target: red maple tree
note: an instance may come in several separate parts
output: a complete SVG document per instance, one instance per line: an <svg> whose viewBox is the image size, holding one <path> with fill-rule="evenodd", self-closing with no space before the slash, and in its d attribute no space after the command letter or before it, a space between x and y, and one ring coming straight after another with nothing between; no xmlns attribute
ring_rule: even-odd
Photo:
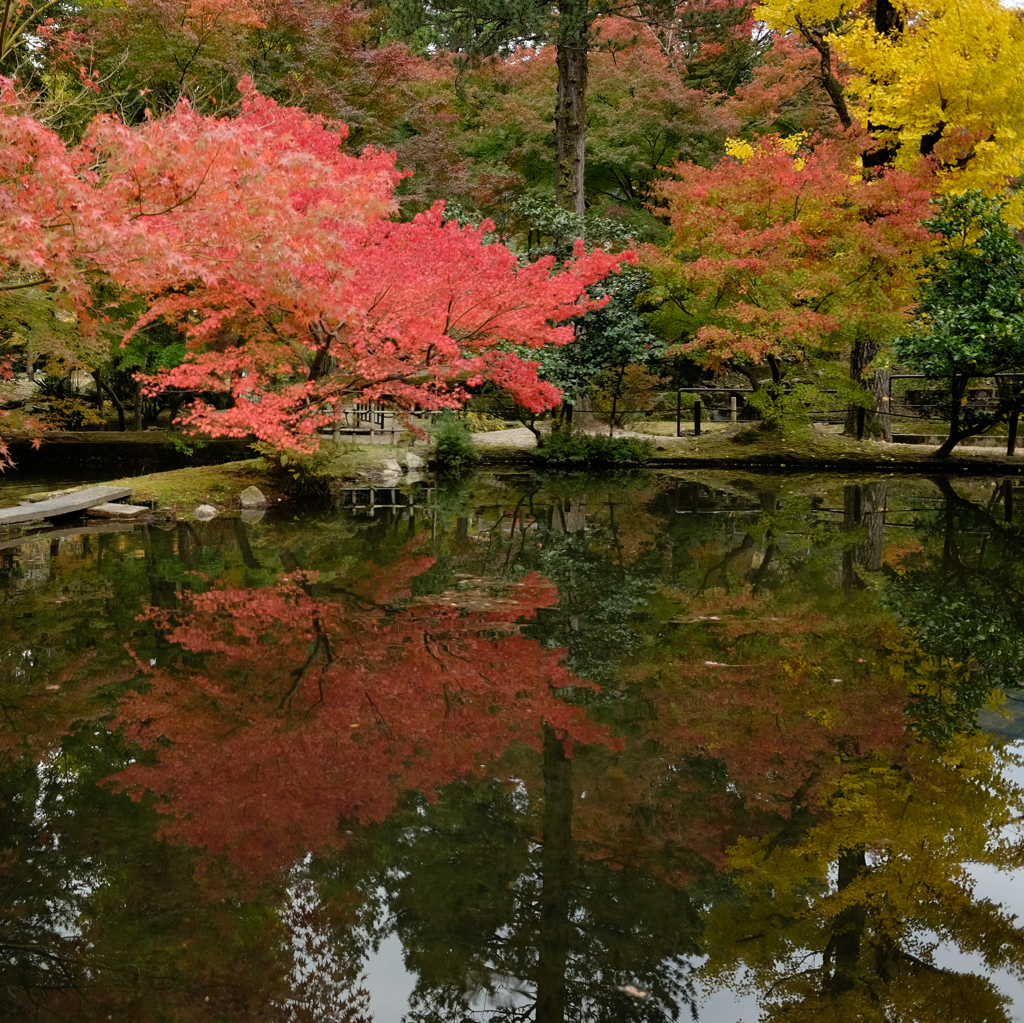
<svg viewBox="0 0 1024 1023"><path fill-rule="evenodd" d="M647 247L645 256L665 294L678 300L663 307L663 328L683 341L678 349L711 369L735 368L749 376L755 391L760 390L760 364L768 363L772 386L766 392L778 391L789 366L830 359L845 346L869 338L883 340L900 330L913 297L915 270L911 254L926 245L930 236L922 224L930 197L925 176L894 171L877 177L861 173L858 144L855 138L824 141L808 149L802 136L764 136L754 145L733 140L730 155L710 169L690 163L675 166L677 180L658 186L670 212L673 243L666 252ZM780 418L781 398L760 404L767 427Z"/></svg>
<svg viewBox="0 0 1024 1023"><path fill-rule="evenodd" d="M537 377L537 364L514 353L512 346L538 347L571 341L570 319L592 307L584 289L632 257L580 252L559 268L551 258L523 267L504 246L488 243L489 224L464 228L444 220L440 203L408 223L394 223L393 190L403 176L390 153L368 149L357 157L344 153L345 126L266 99L244 80L242 111L235 119L204 117L182 102L168 116L131 128L109 115L94 118L80 144L71 147L22 109L11 81L0 87L0 267L7 279L55 289L85 327L99 315L94 284L105 279L123 295L147 297L148 306L126 336L157 320L171 322L186 336L190 350L184 365L151 382L151 387L230 392L234 406L220 412L199 401L185 421L209 435L255 435L277 446L311 450L318 422L352 400L386 400L402 408L456 406L464 399L466 388L490 380L510 390L520 404L539 410L555 404L560 393Z"/></svg>

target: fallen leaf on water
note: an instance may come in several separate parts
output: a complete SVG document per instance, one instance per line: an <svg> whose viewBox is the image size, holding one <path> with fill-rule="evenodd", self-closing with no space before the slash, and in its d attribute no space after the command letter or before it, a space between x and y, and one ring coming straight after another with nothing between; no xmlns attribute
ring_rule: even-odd
<svg viewBox="0 0 1024 1023"><path fill-rule="evenodd" d="M624 986L619 986L618 989L619 990L626 994L636 998L644 998L648 995L646 992L639 989L632 985L626 985Z"/></svg>

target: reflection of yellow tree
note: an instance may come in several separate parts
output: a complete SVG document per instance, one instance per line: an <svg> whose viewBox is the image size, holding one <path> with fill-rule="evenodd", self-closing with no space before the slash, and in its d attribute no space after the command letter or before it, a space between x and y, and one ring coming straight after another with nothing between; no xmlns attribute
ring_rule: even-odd
<svg viewBox="0 0 1024 1023"><path fill-rule="evenodd" d="M987 967L1024 975L1024 931L1003 907L976 896L967 863L983 863L1006 869L1024 864L1022 841L1004 835L1024 814L1024 790L1008 778L1009 769L1023 762L1010 748L993 748L984 735L959 735L942 746L923 741L912 743L898 767L883 756L860 762L822 794L823 812L799 838L778 835L740 841L730 852L740 899L716 905L709 917L706 974L711 983L732 983L741 971L766 1000L763 1019L791 1023L816 1020L1008 1021L1007 999L989 979L937 965L933 952L943 941L981 958Z"/></svg>

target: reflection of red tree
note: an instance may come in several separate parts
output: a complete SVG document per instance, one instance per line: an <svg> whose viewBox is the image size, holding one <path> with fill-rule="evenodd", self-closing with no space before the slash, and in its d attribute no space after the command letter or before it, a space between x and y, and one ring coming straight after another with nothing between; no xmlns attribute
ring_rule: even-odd
<svg viewBox="0 0 1024 1023"><path fill-rule="evenodd" d="M633 738L621 754L598 748L581 752L573 766L574 788L587 796L574 805L573 832L588 857L606 860L610 865L663 871L676 884L726 866L726 851L740 838L790 831L806 820L806 813L826 814L849 773L867 764L900 765L912 736L907 729L907 684L892 654L897 637L877 610L847 594L812 605L787 605L745 593L689 600L687 608L622 677L639 683L645 712L623 725Z"/></svg>
<svg viewBox="0 0 1024 1023"><path fill-rule="evenodd" d="M339 844L338 818L378 822L390 812L402 792L413 789L432 795L441 786L475 770L517 740L539 748L541 721L567 733L572 740L594 741L604 733L553 693L582 683L559 663L564 651L548 649L522 637L511 623L556 600L554 588L534 574L511 586L505 597L477 597L471 611L436 597L399 608L383 606L361 593L392 594L408 582L410 564L405 560L389 575L378 570L333 600L318 596L333 586L299 574L283 578L279 585L258 591L226 589L188 595L189 606L173 611L153 609L148 616L183 650L202 657L202 667L176 667L149 672L150 690L126 698L121 713L129 736L155 752L155 764L133 764L114 781L136 795L152 789L173 818L162 834L230 857L254 884L305 852ZM423 571L430 559L417 559L416 570Z"/></svg>
<svg viewBox="0 0 1024 1023"><path fill-rule="evenodd" d="M883 752L892 763L899 762L908 742L906 708L909 693L904 677L890 662L891 647L897 638L880 614L844 595L842 604L787 607L742 595L731 599L720 594L705 602L694 602L685 617L698 628L684 634L698 639L677 657L667 646L659 652L659 688L651 694L658 710L650 734L671 750L723 760L730 780L751 806L787 813L801 805L815 806L819 792L828 791L853 763Z"/></svg>

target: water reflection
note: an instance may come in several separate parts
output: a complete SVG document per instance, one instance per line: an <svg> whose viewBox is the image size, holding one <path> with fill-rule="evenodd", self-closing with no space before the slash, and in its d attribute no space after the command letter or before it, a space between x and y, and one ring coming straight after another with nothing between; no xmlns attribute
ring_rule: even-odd
<svg viewBox="0 0 1024 1023"><path fill-rule="evenodd" d="M701 1018L709 993L756 994L764 1020L1009 1020L1024 960L1024 935L1009 910L975 894L974 874L1022 866L1017 824L1024 814L1016 754L976 721L1017 728L988 707L998 686L1015 704L1021 672L1021 538L1012 481L836 480L703 474L620 483L480 479L378 508L320 510L292 522L227 520L42 539L0 550L0 582L11 611L0 624L0 795L4 808L0 858L0 998L5 1018L367 1020L374 1012L360 972L380 942L398 937L414 980L409 1023L532 1020L540 1023ZM953 965L954 950L978 966Z"/></svg>

